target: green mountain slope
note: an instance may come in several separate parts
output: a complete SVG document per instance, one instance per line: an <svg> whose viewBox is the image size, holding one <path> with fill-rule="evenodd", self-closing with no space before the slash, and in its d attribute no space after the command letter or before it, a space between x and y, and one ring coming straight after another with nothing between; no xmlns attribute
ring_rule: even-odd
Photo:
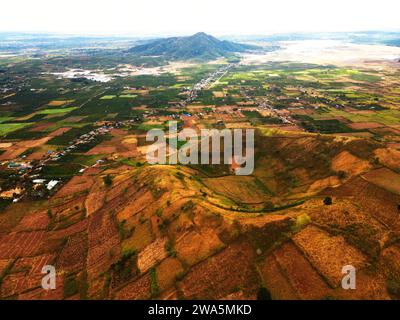
<svg viewBox="0 0 400 320"><path fill-rule="evenodd" d="M137 46L130 49L129 52L144 56L161 56L172 59L192 59L196 58L205 59L211 59L228 55L235 52L242 52L253 49L257 49L259 47L236 43L228 41L221 41L214 37L201 32L192 36L182 37L173 37L164 39L160 39L147 44Z"/></svg>

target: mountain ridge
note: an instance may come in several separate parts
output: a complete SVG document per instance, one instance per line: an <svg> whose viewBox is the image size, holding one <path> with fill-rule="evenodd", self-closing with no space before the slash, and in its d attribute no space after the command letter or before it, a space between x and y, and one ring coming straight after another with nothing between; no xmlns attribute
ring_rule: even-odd
<svg viewBox="0 0 400 320"><path fill-rule="evenodd" d="M155 40L147 44L139 45L128 50L129 52L144 56L161 56L172 59L212 59L229 55L236 52L245 52L245 51L257 49L258 47L250 45L232 42L225 40L220 40L203 32L199 32L191 36L177 37L173 37Z"/></svg>

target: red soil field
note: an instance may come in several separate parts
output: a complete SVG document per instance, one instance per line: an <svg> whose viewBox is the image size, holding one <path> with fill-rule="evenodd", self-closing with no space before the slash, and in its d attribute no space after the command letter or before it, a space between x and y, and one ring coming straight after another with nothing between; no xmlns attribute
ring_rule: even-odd
<svg viewBox="0 0 400 320"><path fill-rule="evenodd" d="M120 249L119 245L120 241L118 230L114 221L108 210L105 211L101 210L89 216L88 235L87 269L90 296L94 295L97 290L94 280L106 272L111 264L116 262L118 258Z"/></svg>
<svg viewBox="0 0 400 320"><path fill-rule="evenodd" d="M344 197L353 197L354 201L359 205L362 210L367 213L386 224L395 230L400 230L400 222L398 218L399 215L397 206L400 202L400 196L390 192L371 183L359 177L357 177L339 187L323 192L328 195Z"/></svg>
<svg viewBox="0 0 400 320"><path fill-rule="evenodd" d="M41 272L43 266L45 265L52 264L54 259L54 255L50 254L39 256L29 258L22 258L17 260L14 264L9 274L4 278L1 289L1 295L6 297L16 295L29 290L30 289L41 287L41 282L43 275Z"/></svg>
<svg viewBox="0 0 400 320"><path fill-rule="evenodd" d="M115 294L115 298L119 300L136 300L149 299L151 295L151 285L150 276L148 273L139 278L139 279L127 284L127 285L120 289Z"/></svg>
<svg viewBox="0 0 400 320"><path fill-rule="evenodd" d="M248 243L236 243L227 247L226 249L212 257L192 267L188 273L178 285L179 289L182 291L183 297L188 299L199 298L211 298L216 299L221 298L232 292L235 288L240 287L248 298L254 297L258 280L258 275L252 262L254 255L253 250Z"/></svg>
<svg viewBox="0 0 400 320"><path fill-rule="evenodd" d="M295 289L298 295L303 299L320 299L328 295L330 289L329 287L318 274L315 270L293 243L287 243L273 253L280 267L283 275L287 275L289 282Z"/></svg>
<svg viewBox="0 0 400 320"><path fill-rule="evenodd" d="M376 128L380 128L386 126L380 123L374 122L356 122L354 123L348 124L349 127L356 130L371 129Z"/></svg>
<svg viewBox="0 0 400 320"><path fill-rule="evenodd" d="M11 234L0 237L0 259L4 259L13 258L21 256L33 256L38 254L41 246L44 242L46 235L46 231L33 231L29 232L24 232Z"/></svg>
<svg viewBox="0 0 400 320"><path fill-rule="evenodd" d="M75 176L70 180L56 193L55 198L61 198L74 194L74 193L83 192L91 188L94 183L94 178L89 175L85 173L84 175L80 176Z"/></svg>
<svg viewBox="0 0 400 320"><path fill-rule="evenodd" d="M56 267L71 273L80 271L85 267L86 263L86 259L88 243L88 237L86 232L81 232L71 236L68 240L66 244L60 254L58 258L58 262Z"/></svg>
<svg viewBox="0 0 400 320"><path fill-rule="evenodd" d="M24 231L41 230L45 230L50 221L46 211L42 211L40 212L36 212L29 214L25 215L14 230L12 231L19 232Z"/></svg>

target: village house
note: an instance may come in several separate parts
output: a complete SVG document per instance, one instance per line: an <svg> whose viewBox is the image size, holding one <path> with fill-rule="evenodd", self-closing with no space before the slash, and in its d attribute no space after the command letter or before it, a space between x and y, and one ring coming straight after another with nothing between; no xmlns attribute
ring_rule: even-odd
<svg viewBox="0 0 400 320"><path fill-rule="evenodd" d="M0 198L5 199L12 199L17 196L21 195L24 190L20 187L19 188L18 186L13 189L7 190L0 193Z"/></svg>

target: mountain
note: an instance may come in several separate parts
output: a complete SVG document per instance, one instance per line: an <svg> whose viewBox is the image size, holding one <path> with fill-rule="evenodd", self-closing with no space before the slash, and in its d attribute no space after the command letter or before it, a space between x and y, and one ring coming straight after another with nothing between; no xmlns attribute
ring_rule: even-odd
<svg viewBox="0 0 400 320"><path fill-rule="evenodd" d="M171 59L192 59L196 58L205 59L211 59L228 55L235 52L242 52L253 49L257 49L259 47L236 43L228 41L221 41L214 37L201 32L191 36L181 37L174 37L156 40L147 44L137 46L130 49L129 52L144 56L162 56Z"/></svg>
<svg viewBox="0 0 400 320"><path fill-rule="evenodd" d="M274 299L389 299L385 276L390 280L399 273L398 260L400 249L398 245L400 196L386 189L389 183L380 186L370 182L398 162L399 154L382 147L380 143L361 139L339 140L335 137L288 133L283 136L257 136L254 176L237 176L231 173L228 165L197 166L143 165L113 163L114 155L120 154L129 133L118 128L113 139L95 147L100 153L111 143L117 147L106 162L86 169L83 173L72 178L50 198L39 202L20 201L0 212L0 299L201 299L255 299L262 288L266 288ZM42 290L38 285L41 267L46 264L56 265L57 271L57 290ZM360 279L355 290L342 290L342 266L347 263L356 266ZM378 154L383 167L372 166ZM330 197L332 204L325 204L326 197ZM16 279L29 279L19 283L15 285Z"/></svg>

